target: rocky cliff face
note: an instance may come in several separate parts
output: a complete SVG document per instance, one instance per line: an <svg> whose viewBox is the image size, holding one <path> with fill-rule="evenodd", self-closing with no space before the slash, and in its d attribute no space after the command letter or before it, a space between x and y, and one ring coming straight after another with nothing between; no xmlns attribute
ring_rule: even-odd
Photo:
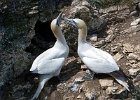
<svg viewBox="0 0 140 100"><path fill-rule="evenodd" d="M37 56L45 50L53 46L55 39L50 28L50 24L51 20L57 16L61 10L64 12L64 16L69 18L73 18L77 17L83 19L86 23L88 27L88 38L91 43L95 46L103 49L111 53L121 66L123 66L124 71L130 75L133 79L136 85L139 89L139 44L139 22L134 22L130 25L133 19L129 15L129 11L128 7L122 6L124 7L111 7L107 9L100 9L101 16L98 12L87 0L41 0L37 1L29 0L1 0L0 3L0 81L0 100L27 100L31 98L35 91L38 83L34 82L34 77L38 75L29 74L29 70L34 59ZM73 100L81 99L79 100L93 99L97 98L99 100L108 99L110 94L114 94L120 96L125 95L127 99L132 98L125 94L120 93L119 89L122 88L112 80L107 78L103 80L98 77L94 80L84 82L81 78L88 72L87 68L86 68L78 57L76 52L77 46L77 32L67 26L63 26L65 24L62 24L62 28L67 40L71 50L70 53L70 57L68 58L60 76L62 80L58 81L55 79L50 80L43 90L39 99L44 100L45 95L49 95L49 100L70 100L75 99ZM74 84L75 80L78 83ZM100 34L101 31L104 34ZM126 70L130 69L129 72ZM128 40L131 38L131 41Z"/></svg>
<svg viewBox="0 0 140 100"><path fill-rule="evenodd" d="M1 2L0 0L0 66L1 64L0 71L0 95L1 99L3 94L6 88L3 86L6 86L10 84L17 77L29 71L29 67L30 68L34 58L39 54L45 50L53 46L55 39L50 29L50 24L51 20L55 18L58 13L59 13L61 8L65 5L65 6L70 4L72 0L54 0L56 1L50 0L43 0L37 1L27 0L21 1L23 0L8 0L6 1L2 0ZM24 77L26 75L25 74L22 76Z"/></svg>

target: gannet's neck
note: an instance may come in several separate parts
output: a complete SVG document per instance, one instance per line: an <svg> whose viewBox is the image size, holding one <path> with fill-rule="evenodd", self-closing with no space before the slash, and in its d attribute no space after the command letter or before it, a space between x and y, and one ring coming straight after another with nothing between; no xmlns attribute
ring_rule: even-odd
<svg viewBox="0 0 140 100"><path fill-rule="evenodd" d="M86 42L87 32L87 26L85 26L79 29L78 30L79 35L78 36L78 44L85 43Z"/></svg>
<svg viewBox="0 0 140 100"><path fill-rule="evenodd" d="M67 45L67 43L63 34L60 27L57 27L56 31L53 32L56 38L57 38L56 42L54 46L62 47Z"/></svg>

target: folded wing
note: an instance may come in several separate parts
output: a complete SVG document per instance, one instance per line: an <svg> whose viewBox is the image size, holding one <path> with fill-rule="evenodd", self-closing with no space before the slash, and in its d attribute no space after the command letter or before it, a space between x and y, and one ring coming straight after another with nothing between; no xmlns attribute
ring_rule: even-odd
<svg viewBox="0 0 140 100"><path fill-rule="evenodd" d="M83 57L82 59L85 64L86 64L88 68L97 73L108 73L119 70L119 66L118 68L117 64L112 63L105 59L101 58L98 58L94 57L96 58Z"/></svg>
<svg viewBox="0 0 140 100"><path fill-rule="evenodd" d="M37 63L36 68L37 69L32 70L31 68L30 71L32 71L32 73L45 74L50 74L54 73L60 69L64 63L65 59L66 58L57 58L55 59L50 59L52 60L44 59L41 60Z"/></svg>

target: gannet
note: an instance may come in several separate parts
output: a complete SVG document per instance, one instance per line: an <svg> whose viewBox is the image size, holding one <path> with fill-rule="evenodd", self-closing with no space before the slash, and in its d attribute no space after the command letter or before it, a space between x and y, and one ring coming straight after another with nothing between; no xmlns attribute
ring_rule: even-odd
<svg viewBox="0 0 140 100"><path fill-rule="evenodd" d="M62 14L61 12L58 17L51 22L51 30L53 31L54 35L57 39L56 42L53 47L45 51L37 57L34 61L30 70L33 73L37 73L41 76L39 76L39 81L40 81L37 89L35 94L34 95L31 100L33 100L37 98L38 98L39 95L44 86L44 85L48 80L54 76L58 76L60 72L62 67L64 64L64 62L67 57L69 52L69 48L65 39L62 33L60 26Z"/></svg>
<svg viewBox="0 0 140 100"><path fill-rule="evenodd" d="M78 19L69 19L65 18L63 19L67 22L66 23L74 25L77 29L78 27L78 34L79 32L78 39L78 49L77 51L79 56L83 62L92 72L97 73L103 73L108 74L115 78L115 80L123 86L129 91L131 91L132 86L133 88L132 80L131 82L128 78L118 66L114 59L113 58L110 54L100 49L94 47L89 43L86 41L87 31L87 27L84 21L80 19L76 18Z"/></svg>

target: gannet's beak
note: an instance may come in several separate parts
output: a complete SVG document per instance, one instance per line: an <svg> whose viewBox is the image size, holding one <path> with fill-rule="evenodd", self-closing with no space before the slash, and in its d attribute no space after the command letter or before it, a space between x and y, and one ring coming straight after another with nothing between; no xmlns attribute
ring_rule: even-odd
<svg viewBox="0 0 140 100"><path fill-rule="evenodd" d="M57 21L56 20L56 25L60 26L62 18L62 14L64 13L61 12L56 19Z"/></svg>
<svg viewBox="0 0 140 100"><path fill-rule="evenodd" d="M73 19L63 18L66 23L75 27L78 28L78 25L77 24Z"/></svg>

